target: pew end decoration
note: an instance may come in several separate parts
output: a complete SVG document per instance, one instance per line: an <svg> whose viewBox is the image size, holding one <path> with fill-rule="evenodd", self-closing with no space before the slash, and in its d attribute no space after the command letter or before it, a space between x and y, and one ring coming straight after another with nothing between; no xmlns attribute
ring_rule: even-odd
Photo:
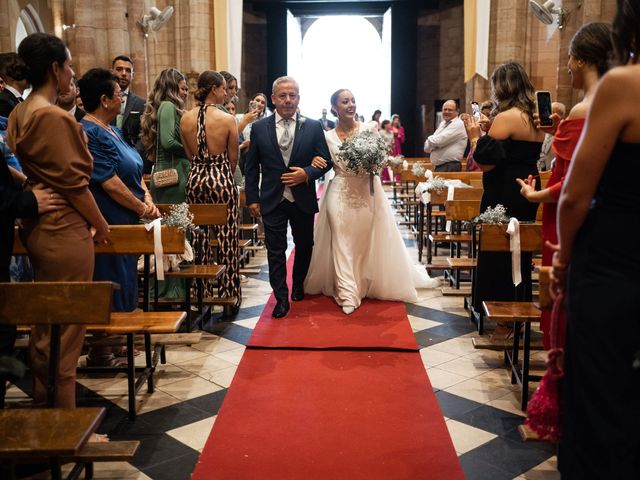
<svg viewBox="0 0 640 480"><path fill-rule="evenodd" d="M502 204L497 204L495 208L489 207L482 213L470 221L473 224L505 224L510 222L510 218L507 214L506 209Z"/></svg>
<svg viewBox="0 0 640 480"><path fill-rule="evenodd" d="M382 168L386 166L388 160L387 147L383 139L376 133L368 130L364 130L353 136L345 140L339 148L339 155L346 165L347 170L351 171L357 175L362 174L369 174L370 184L370 192L373 196L373 177L378 174Z"/></svg>
<svg viewBox="0 0 640 480"><path fill-rule="evenodd" d="M416 177L420 177L425 176L425 175L427 171L421 162L417 161L412 167L412 172Z"/></svg>

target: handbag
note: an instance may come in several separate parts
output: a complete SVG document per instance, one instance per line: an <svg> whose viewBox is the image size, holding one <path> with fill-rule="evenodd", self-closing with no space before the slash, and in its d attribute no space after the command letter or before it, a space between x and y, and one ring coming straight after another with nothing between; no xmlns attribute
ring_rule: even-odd
<svg viewBox="0 0 640 480"><path fill-rule="evenodd" d="M179 177L178 172L174 165L174 157L172 152L171 157L171 168L167 168L162 170L156 171L157 162L154 166L154 170L152 176L153 183L156 188L164 188L176 185L179 183ZM156 146L156 160L159 149L159 131L157 135Z"/></svg>
<svg viewBox="0 0 640 480"><path fill-rule="evenodd" d="M554 301L551 317L551 348L548 353L546 363L547 368L539 386L527 406L525 425L538 434L541 439L553 442L558 442L561 435L560 401L562 385L562 380L564 376L563 363L564 352L562 346L558 345L558 341L560 325L560 316L564 301L564 294L560 294Z"/></svg>

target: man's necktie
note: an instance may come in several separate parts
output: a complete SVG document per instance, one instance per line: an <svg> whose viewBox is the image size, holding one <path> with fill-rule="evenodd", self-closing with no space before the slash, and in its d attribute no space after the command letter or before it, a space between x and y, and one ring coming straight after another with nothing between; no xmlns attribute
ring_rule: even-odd
<svg viewBox="0 0 640 480"><path fill-rule="evenodd" d="M279 145L280 149L284 152L288 150L291 146L292 142L292 137L289 131L289 126L292 120L290 119L283 119L281 120L284 130L280 138Z"/></svg>

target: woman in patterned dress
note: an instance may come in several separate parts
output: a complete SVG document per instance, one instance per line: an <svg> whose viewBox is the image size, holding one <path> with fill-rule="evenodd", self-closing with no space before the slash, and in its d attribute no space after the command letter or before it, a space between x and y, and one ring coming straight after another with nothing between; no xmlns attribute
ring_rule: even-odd
<svg viewBox="0 0 640 480"><path fill-rule="evenodd" d="M235 117L217 109L216 105L223 103L226 85L223 77L218 72L206 71L198 77L198 90L194 96L200 105L183 116L181 120L181 133L185 149L191 161L191 168L186 188L187 203L223 203L228 206L226 225L211 227L194 239L196 251L202 251L206 264L213 264L216 260L211 239L218 239L219 259L227 268L220 281L220 296L236 298L236 309L240 304L241 299L239 269L238 221L239 196L233 173L236 168L238 157L238 135ZM214 284L208 281L205 285L205 295L211 297L214 293Z"/></svg>

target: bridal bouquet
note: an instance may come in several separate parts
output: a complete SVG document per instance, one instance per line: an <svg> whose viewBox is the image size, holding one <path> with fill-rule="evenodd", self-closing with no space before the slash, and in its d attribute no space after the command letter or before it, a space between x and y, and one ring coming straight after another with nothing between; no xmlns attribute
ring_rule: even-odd
<svg viewBox="0 0 640 480"><path fill-rule="evenodd" d="M373 194L373 176L378 174L381 169L385 166L388 158L387 147L384 141L378 134L368 130L364 130L344 141L339 150L339 154L341 158L345 163L348 170L356 174L368 173L370 178L370 190L372 196Z"/></svg>

